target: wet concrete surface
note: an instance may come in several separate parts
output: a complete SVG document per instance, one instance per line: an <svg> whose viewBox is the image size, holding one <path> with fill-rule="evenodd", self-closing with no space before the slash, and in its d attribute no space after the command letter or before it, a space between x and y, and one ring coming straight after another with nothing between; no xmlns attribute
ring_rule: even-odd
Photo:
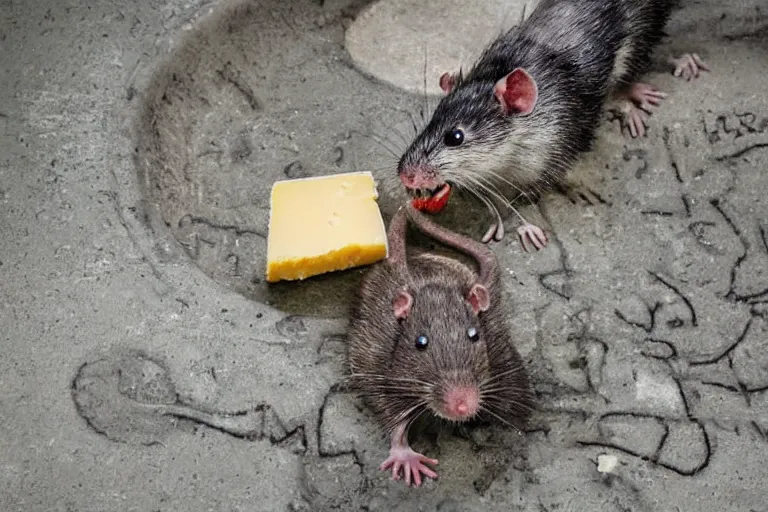
<svg viewBox="0 0 768 512"><path fill-rule="evenodd" d="M407 141L412 116L418 124L437 100L414 87L424 78L424 40L462 28L460 16L413 16L412 58L365 45L403 32L375 12L408 12L412 3L318 2L121 2L4 2L0 11L0 316L4 350L0 362L0 510L630 510L635 511L764 510L768 421L768 202L768 99L763 82L768 73L768 7L757 3L682 2L658 55L696 50L713 71L688 84L661 67L647 79L671 94L652 117L648 137L633 141L607 111L597 146L576 168L573 177L601 198L595 205L554 194L522 209L550 233L551 246L537 254L525 254L510 235L494 247L507 276L504 284L517 346L530 370L541 407L524 435L495 425L417 437L415 446L440 459L440 479L413 491L377 469L388 447L365 407L342 387L347 305L364 269L268 288L263 281L269 186L275 179L371 169L381 182L381 206L388 220L399 198L393 178L395 160ZM456 230L478 235L487 221L483 208L457 196L442 218ZM448 39L426 61L439 63L466 55ZM610 474L597 471L600 456L612 460ZM476 18L468 26L483 32Z"/></svg>

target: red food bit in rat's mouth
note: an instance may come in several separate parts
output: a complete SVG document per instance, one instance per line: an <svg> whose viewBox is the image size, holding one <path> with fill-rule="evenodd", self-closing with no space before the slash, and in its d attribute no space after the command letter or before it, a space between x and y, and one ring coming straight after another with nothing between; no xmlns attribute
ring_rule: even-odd
<svg viewBox="0 0 768 512"><path fill-rule="evenodd" d="M445 184L437 190L432 196L426 198L420 197L414 198L412 202L413 207L417 210L433 214L439 213L446 205L450 196L451 188L449 184Z"/></svg>

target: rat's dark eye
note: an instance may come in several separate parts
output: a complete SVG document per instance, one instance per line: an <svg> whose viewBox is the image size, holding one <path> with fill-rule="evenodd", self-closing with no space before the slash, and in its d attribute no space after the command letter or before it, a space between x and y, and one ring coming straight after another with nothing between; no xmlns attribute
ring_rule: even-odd
<svg viewBox="0 0 768 512"><path fill-rule="evenodd" d="M428 338L424 335L421 335L416 338L415 343L416 348L420 350L423 350L427 348L429 342Z"/></svg>
<svg viewBox="0 0 768 512"><path fill-rule="evenodd" d="M467 330L467 335L470 340L470 341L474 342L478 341L480 337L479 333L475 327L469 327Z"/></svg>
<svg viewBox="0 0 768 512"><path fill-rule="evenodd" d="M444 142L446 146L453 147L458 146L462 144L464 140L464 134L463 130L456 128L447 131L444 136Z"/></svg>

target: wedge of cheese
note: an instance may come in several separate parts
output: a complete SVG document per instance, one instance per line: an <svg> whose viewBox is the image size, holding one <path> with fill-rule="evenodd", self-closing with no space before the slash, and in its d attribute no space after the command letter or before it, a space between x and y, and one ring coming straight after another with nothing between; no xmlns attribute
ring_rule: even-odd
<svg viewBox="0 0 768 512"><path fill-rule="evenodd" d="M271 282L302 279L324 273L370 264L386 258L388 251L386 231L377 201L378 195L375 182L370 172L358 172L311 178L278 181L272 186L268 239L266 281Z"/></svg>

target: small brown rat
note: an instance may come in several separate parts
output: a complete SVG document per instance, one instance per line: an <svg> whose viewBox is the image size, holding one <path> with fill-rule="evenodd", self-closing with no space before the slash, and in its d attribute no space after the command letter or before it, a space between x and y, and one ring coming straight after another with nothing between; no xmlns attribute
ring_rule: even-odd
<svg viewBox="0 0 768 512"><path fill-rule="evenodd" d="M409 205L401 208L391 221L388 231L389 256L366 274L351 313L348 347L349 382L371 407L382 427L391 437L390 455L380 466L381 471L391 468L394 479L399 479L402 468L406 484L421 485L422 475L437 478L433 467L438 462L412 450L408 443L408 430L412 422L425 413L452 422L464 422L481 416L521 429L534 408L534 394L521 358L512 342L502 301L502 285L495 255L483 244L438 226ZM424 234L475 259L479 272L474 271L457 259L425 252L406 260L406 234L409 219Z"/></svg>

